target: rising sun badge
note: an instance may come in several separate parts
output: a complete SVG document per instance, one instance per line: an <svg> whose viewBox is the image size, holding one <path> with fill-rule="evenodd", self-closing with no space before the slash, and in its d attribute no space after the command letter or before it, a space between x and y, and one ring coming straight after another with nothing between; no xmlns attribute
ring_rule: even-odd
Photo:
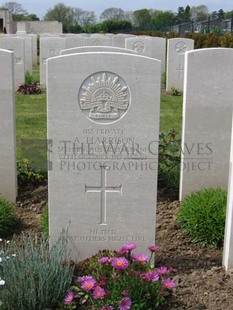
<svg viewBox="0 0 233 310"><path fill-rule="evenodd" d="M129 107L130 99L130 94L129 89L124 80L120 77L114 73L110 72L97 72L85 79L81 86L79 90L78 98L80 107L87 117L93 121L100 123L109 123L117 120L121 118L127 111Z"/></svg>

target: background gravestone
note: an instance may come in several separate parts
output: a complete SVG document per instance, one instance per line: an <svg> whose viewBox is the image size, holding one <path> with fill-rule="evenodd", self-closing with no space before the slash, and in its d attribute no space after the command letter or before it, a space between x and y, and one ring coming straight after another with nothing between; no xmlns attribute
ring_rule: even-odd
<svg viewBox="0 0 233 310"><path fill-rule="evenodd" d="M60 51L66 49L66 40L65 38L55 37L44 37L40 39L40 84L42 85L46 85L46 63L47 59L53 57L58 56L60 55Z"/></svg>
<svg viewBox="0 0 233 310"><path fill-rule="evenodd" d="M218 187L227 189L228 179L232 118L232 107L233 89L232 85L233 77L233 49L221 48L211 48L187 52L185 56L185 78L184 89L183 112L182 144L180 190L180 200L191 193L205 188Z"/></svg>
<svg viewBox="0 0 233 310"><path fill-rule="evenodd" d="M104 36L96 36L92 37L88 37L86 39L85 37L83 38L84 42L83 46L112 46L112 39Z"/></svg>
<svg viewBox="0 0 233 310"><path fill-rule="evenodd" d="M16 144L15 121L15 113L14 90L14 78L13 74L14 70L14 53L12 52L0 49L0 72L1 70L0 79L0 195L9 200L15 203L17 194L17 183L16 160Z"/></svg>
<svg viewBox="0 0 233 310"><path fill-rule="evenodd" d="M165 70L165 65L166 45L166 39L157 37L142 36L138 36L136 37L132 37L126 38L125 42L125 46L127 49L131 49L137 52L139 55L146 56L156 59L160 60L162 65L162 74Z"/></svg>
<svg viewBox="0 0 233 310"><path fill-rule="evenodd" d="M49 173L49 205L50 233L51 243L55 242L62 229L68 229L70 240L71 255L73 259L81 260L94 254L102 249L116 249L126 242L135 242L138 246L138 251L146 250L148 245L155 243L155 221L159 120L161 65L159 61L146 57L128 54L99 52L66 55L49 59L48 64L47 98L48 102L48 139L52 140L53 148L49 158L52 163L52 169Z"/></svg>
<svg viewBox="0 0 233 310"><path fill-rule="evenodd" d="M0 37L0 48L3 49L9 50L14 52L14 85L16 91L20 85L24 83L25 77L25 49L24 40L25 39L17 37L8 36L4 37Z"/></svg>
<svg viewBox="0 0 233 310"><path fill-rule="evenodd" d="M172 87L173 87L181 91L183 91L184 76L184 56L185 52L189 51L194 49L194 40L190 39L182 38L174 38L168 40L167 53L167 64L166 85L166 91L170 91Z"/></svg>

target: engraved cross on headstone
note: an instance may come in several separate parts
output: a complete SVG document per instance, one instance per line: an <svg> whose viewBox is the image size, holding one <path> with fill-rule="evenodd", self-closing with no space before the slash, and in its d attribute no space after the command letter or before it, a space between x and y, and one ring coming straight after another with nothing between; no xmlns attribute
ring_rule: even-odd
<svg viewBox="0 0 233 310"><path fill-rule="evenodd" d="M98 224L103 225L107 225L106 212L106 194L109 193L116 192L121 194L122 192L122 185L116 186L107 186L107 167L103 166L100 166L101 170L101 185L99 186L87 186L85 183L85 193L89 193L91 192L96 193L100 193L100 223Z"/></svg>
<svg viewBox="0 0 233 310"><path fill-rule="evenodd" d="M179 64L179 68L178 68L175 70L179 72L179 78L181 79L182 78L184 73L184 69L181 64Z"/></svg>

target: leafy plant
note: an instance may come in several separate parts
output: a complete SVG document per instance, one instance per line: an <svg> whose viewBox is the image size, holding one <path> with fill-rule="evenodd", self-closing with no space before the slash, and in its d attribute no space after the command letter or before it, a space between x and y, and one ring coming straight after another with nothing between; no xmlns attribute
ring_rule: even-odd
<svg viewBox="0 0 233 310"><path fill-rule="evenodd" d="M57 305L59 300L63 299L71 283L73 269L68 263L64 264L63 259L66 254L66 242L63 236L49 251L47 238L35 236L36 237L23 235L20 243L13 240L10 244L5 244L1 252L1 260L0 277L4 282L0 290L1 309L6 310L38 310L51 309Z"/></svg>
<svg viewBox="0 0 233 310"><path fill-rule="evenodd" d="M49 235L49 216L48 207L46 207L43 211L43 212L41 216L40 224L43 232L45 235L46 236L48 237Z"/></svg>
<svg viewBox="0 0 233 310"><path fill-rule="evenodd" d="M24 95L37 95L42 93L42 91L39 84L35 82L36 83L28 84L23 84L18 87L17 92L18 92Z"/></svg>
<svg viewBox="0 0 233 310"><path fill-rule="evenodd" d="M2 197L0 195L0 237L4 237L10 235L14 230L15 232L15 227L18 221L16 215L15 209L12 203L11 203Z"/></svg>
<svg viewBox="0 0 233 310"><path fill-rule="evenodd" d="M138 310L143 309L151 310L157 308L162 305L166 298L171 292L175 285L171 278L175 270L164 266L156 268L152 265L153 253L160 249L156 246L147 247L150 251L150 257L143 253L136 254L131 252L137 247L134 243L129 243L124 245L115 256L104 256L98 259L95 256L91 261L93 267L89 274L77 278L76 283L69 292L65 299L65 303L69 309L79 309L79 306L83 304L85 305L87 301L91 302L95 309L107 310L122 309Z"/></svg>
<svg viewBox="0 0 233 310"><path fill-rule="evenodd" d="M24 158L18 161L17 162L17 172L18 180L19 184L25 184L29 182L37 182L41 181L45 179L47 175L45 171L40 171L42 170L36 171L32 168L28 159Z"/></svg>
<svg viewBox="0 0 233 310"><path fill-rule="evenodd" d="M175 96L181 96L182 94L182 92L177 89L178 88L172 87L170 90L170 95Z"/></svg>
<svg viewBox="0 0 233 310"><path fill-rule="evenodd" d="M209 189L205 189L194 193L186 197L182 203L178 214L177 221L181 226L182 230L190 236L193 242L202 243L202 244L216 247L220 247L223 245L225 224L226 208L227 196L227 192L219 188L215 189L213 187Z"/></svg>
<svg viewBox="0 0 233 310"><path fill-rule="evenodd" d="M37 80L27 71L25 75L25 84L29 84L38 83L38 80Z"/></svg>
<svg viewBox="0 0 233 310"><path fill-rule="evenodd" d="M172 130L166 133L162 132L160 133L159 154L158 177L158 181L159 187L167 188L172 190L178 193L179 185L179 176L180 172L179 168L180 166L181 146L181 139L177 137L178 133L174 130Z"/></svg>

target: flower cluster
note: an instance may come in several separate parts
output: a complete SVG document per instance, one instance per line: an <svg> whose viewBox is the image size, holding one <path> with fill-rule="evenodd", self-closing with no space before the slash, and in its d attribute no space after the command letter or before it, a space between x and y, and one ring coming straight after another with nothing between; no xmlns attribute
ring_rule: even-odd
<svg viewBox="0 0 233 310"><path fill-rule="evenodd" d="M149 309L159 307L171 292L175 285L171 278L172 274L177 270L163 266L156 268L152 265L153 255L160 249L156 246L149 246L150 256L143 253L132 253L136 248L136 244L130 243L122 246L119 250L117 256L113 257L104 256L98 259L93 265L91 275L82 276L77 278L75 285L65 298L65 305L71 309L76 309L77 306L84 303L87 296L95 308L103 310L117 310Z"/></svg>

